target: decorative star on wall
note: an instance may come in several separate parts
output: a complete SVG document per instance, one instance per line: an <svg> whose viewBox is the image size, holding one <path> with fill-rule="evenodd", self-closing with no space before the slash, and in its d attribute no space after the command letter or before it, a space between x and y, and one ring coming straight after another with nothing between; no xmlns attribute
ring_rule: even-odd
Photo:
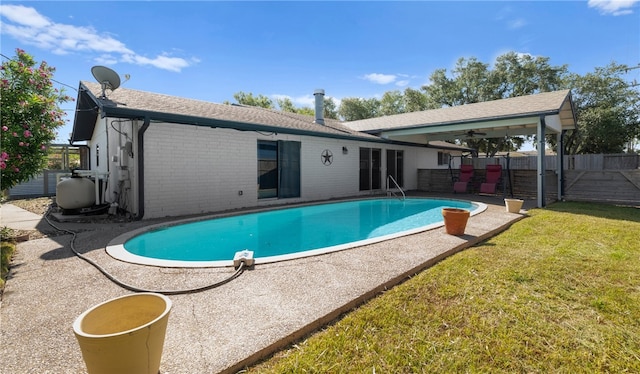
<svg viewBox="0 0 640 374"><path fill-rule="evenodd" d="M331 165L333 157L332 153L330 150L326 149L321 153L321 160L324 165Z"/></svg>

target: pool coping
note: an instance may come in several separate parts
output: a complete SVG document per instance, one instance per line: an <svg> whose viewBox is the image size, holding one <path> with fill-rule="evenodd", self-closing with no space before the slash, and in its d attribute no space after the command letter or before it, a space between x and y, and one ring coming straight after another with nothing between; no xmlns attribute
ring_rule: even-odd
<svg viewBox="0 0 640 374"><path fill-rule="evenodd" d="M136 236L152 231L163 228L208 220L249 214L275 210L279 210L326 204L331 204L362 200L385 199L380 197L362 197L346 199L338 201L303 203L277 207L266 207L235 212L230 212L206 215L202 217L183 219L151 225L133 230L118 236L109 242L106 247L106 252L114 259L134 264L150 266L178 268L236 267L234 259L227 260L195 261L160 259L137 255L126 250L124 243ZM254 258L254 264L259 265L276 262L293 260L303 258L322 255L386 241L435 229L444 225L443 220L431 224L400 232L338 245L303 251L287 254ZM474 216L483 212L487 209L487 205L478 201L458 199L421 197L409 196L413 199L421 199L468 202L478 207L470 211L470 216Z"/></svg>

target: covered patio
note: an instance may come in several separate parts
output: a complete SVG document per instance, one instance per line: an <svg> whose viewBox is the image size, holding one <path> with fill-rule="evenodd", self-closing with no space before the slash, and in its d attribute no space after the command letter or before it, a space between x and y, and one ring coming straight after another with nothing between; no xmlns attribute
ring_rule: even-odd
<svg viewBox="0 0 640 374"><path fill-rule="evenodd" d="M424 144L435 141L450 141L466 137L483 138L501 138L511 136L535 135L537 153L537 207L545 207L545 140L548 135L556 135L558 147L558 160L555 170L558 180L558 200L562 199L564 186L563 139L565 131L575 129L576 121L570 90L562 90L531 95L424 111L408 113L349 122L345 124L356 130L379 136L391 140Z"/></svg>

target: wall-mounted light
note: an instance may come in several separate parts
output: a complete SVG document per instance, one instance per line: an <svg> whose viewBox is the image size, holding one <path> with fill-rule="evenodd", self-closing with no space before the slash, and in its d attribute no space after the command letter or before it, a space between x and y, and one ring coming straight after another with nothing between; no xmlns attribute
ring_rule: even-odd
<svg viewBox="0 0 640 374"><path fill-rule="evenodd" d="M346 155L347 153L348 155L348 150L346 146L343 146L342 149L342 153Z"/></svg>

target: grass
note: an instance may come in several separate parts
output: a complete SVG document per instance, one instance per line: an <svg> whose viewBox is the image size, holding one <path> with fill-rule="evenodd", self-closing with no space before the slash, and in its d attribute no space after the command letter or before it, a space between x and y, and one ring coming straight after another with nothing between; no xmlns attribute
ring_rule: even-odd
<svg viewBox="0 0 640 374"><path fill-rule="evenodd" d="M10 261L12 257L16 247L14 243L10 240L12 230L5 227L1 229L0 236L1 241L0 242L0 294L4 287L6 277L9 271L9 267Z"/></svg>
<svg viewBox="0 0 640 374"><path fill-rule="evenodd" d="M346 315L334 324L254 367L246 369L247 373L355 373L484 372L499 373L526 372L531 373L562 372L640 372L640 234L640 209L588 203L556 203L545 209L530 210L529 217L514 224L510 229L479 245L448 258Z"/></svg>

